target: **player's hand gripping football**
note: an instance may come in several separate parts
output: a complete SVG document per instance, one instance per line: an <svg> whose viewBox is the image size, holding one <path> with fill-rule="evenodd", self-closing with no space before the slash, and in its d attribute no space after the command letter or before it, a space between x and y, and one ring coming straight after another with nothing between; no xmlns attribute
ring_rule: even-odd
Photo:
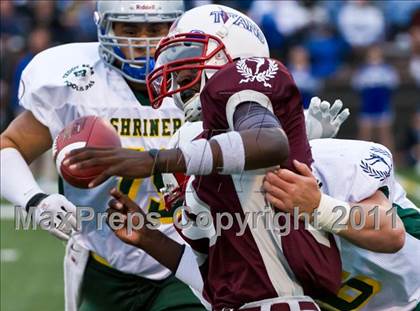
<svg viewBox="0 0 420 311"><path fill-rule="evenodd" d="M99 166L104 167L104 171L88 184L90 188L99 185L112 176L119 176L129 178L142 178L151 176L153 174L154 164L154 159L148 152L144 152L123 148L95 148L89 147L72 150L63 162L64 165L68 165L71 170L77 170L90 168Z"/></svg>
<svg viewBox="0 0 420 311"><path fill-rule="evenodd" d="M349 117L350 113L348 108L342 110L343 104L341 100L337 99L331 107L328 101L321 101L321 99L317 97L313 97L308 108L305 112L305 119L307 135L309 140L320 138L330 138L335 137L343 122Z"/></svg>

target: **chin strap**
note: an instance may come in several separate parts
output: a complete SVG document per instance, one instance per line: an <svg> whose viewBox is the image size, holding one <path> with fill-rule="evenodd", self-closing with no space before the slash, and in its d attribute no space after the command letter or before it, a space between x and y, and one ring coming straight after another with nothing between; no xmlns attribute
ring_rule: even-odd
<svg viewBox="0 0 420 311"><path fill-rule="evenodd" d="M201 104L200 95L205 85L207 79L205 70L203 70L201 74L200 91L192 96L186 103L184 103L179 92L173 95L174 100L176 105L184 111L185 121L193 122L201 120ZM174 86L177 87L177 85Z"/></svg>

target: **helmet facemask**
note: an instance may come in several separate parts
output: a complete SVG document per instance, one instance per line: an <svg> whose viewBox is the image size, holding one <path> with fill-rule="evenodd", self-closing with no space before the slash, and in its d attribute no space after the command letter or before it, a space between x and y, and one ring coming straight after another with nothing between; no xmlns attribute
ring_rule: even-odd
<svg viewBox="0 0 420 311"><path fill-rule="evenodd" d="M127 80L138 83L145 84L147 75L153 70L155 63L153 51L163 36L142 38L119 36L115 35L114 28L115 23L171 23L181 12L166 15L162 14L158 16L153 15L149 16L143 13L122 14L106 13L101 17L96 11L95 20L97 24L98 34L98 39L100 43L99 52L106 64L111 66L124 76ZM142 50L142 56L138 57L135 56L138 49ZM126 48L127 53L123 53L122 48Z"/></svg>
<svg viewBox="0 0 420 311"><path fill-rule="evenodd" d="M200 94L204 87L206 80L210 78L216 71L220 69L232 60L227 52L223 43L218 37L210 35L198 33L185 33L166 38L160 43L156 52L157 62L156 69L151 72L147 79L147 86L151 103L154 108L159 108L165 97L172 96L177 106L184 110L185 116L187 121L196 121L199 119L201 110L200 99ZM184 80L185 75L190 76Z"/></svg>

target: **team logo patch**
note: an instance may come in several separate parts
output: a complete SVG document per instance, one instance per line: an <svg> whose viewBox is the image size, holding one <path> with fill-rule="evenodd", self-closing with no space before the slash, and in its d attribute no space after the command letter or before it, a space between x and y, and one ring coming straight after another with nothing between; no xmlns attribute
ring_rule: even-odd
<svg viewBox="0 0 420 311"><path fill-rule="evenodd" d="M85 91L91 88L95 83L92 77L94 75L94 71L93 67L87 64L83 64L81 65L75 66L66 71L63 76L64 83L68 86L77 91Z"/></svg>
<svg viewBox="0 0 420 311"><path fill-rule="evenodd" d="M387 151L381 148L375 147L371 147L369 151L370 151L370 156L360 161L360 166L363 171L371 177L378 179L382 181L389 177L391 173L393 165L392 164L392 158L391 154Z"/></svg>
<svg viewBox="0 0 420 311"><path fill-rule="evenodd" d="M268 82L274 78L278 70L278 64L274 60L262 58L250 58L246 59L239 60L236 64L236 68L239 74L245 78L239 81L240 84L245 83L253 82L255 81L263 83L265 87L271 88L273 86ZM247 62L255 62L256 64L255 73L249 66L248 68ZM260 71L262 66L267 62L268 60L268 67L265 71Z"/></svg>

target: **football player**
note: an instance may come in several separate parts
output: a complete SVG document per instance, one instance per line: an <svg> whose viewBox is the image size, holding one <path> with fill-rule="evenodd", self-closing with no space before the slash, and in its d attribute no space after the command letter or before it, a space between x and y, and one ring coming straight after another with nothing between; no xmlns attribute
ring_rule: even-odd
<svg viewBox="0 0 420 311"><path fill-rule="evenodd" d="M321 306L328 310L367 310L371 311L394 310L408 311L420 308L420 296L418 260L420 256L420 210L406 198L406 194L401 186L394 178L392 155L384 146L370 142L354 140L326 139L310 140L314 161L311 172L305 164L296 163L301 176L287 169L281 169L275 173L268 173L264 183L267 199L280 210L290 212L294 206L311 209L325 203L324 199L327 194L337 199L335 206L349 207L348 202L360 202L353 205L353 209L348 209L349 216L353 217L353 230L357 232L358 240L348 239L343 236L337 235L343 266L343 284L338 294L324 299ZM399 216L403 222L406 232L402 241L398 234ZM396 253L381 253L373 251L384 251L383 246L389 244ZM382 229L387 222L391 222L386 231ZM370 230L364 230L370 227L369 222L374 223ZM373 244L368 242L373 239Z"/></svg>
<svg viewBox="0 0 420 311"><path fill-rule="evenodd" d="M53 140L64 127L73 120L86 115L95 115L109 120L119 133L123 146L142 150L164 147L183 121L183 114L169 98L159 110L152 109L148 99L145 82L146 76L154 67L154 51L159 40L167 34L171 23L183 13L183 1L98 1L95 15L98 31L99 43L77 43L58 46L39 53L24 70L20 84L20 103L26 110L11 123L1 136L1 195L14 204L27 208L35 207L35 219L43 211L56 213L55 226L51 226L50 233L65 241L76 228L75 214L77 205L92 207L95 213L105 211L109 200L109 188L115 186L135 200L144 210L160 213L162 222L161 231L173 239L182 241L171 224L172 215L163 208L164 204L158 190L162 187L160 175L142 179L112 179L100 187L90 190L74 188L64 181L60 187L60 194L46 194L34 179L27 165L51 147ZM161 265L143 251L120 241L105 224L101 230L97 230L98 222L85 222L80 232L68 243L66 259L66 310L95 310L201 310L202 306L185 284L174 278L169 270ZM65 211L68 225L60 226L61 220L58 212Z"/></svg>
<svg viewBox="0 0 420 311"><path fill-rule="evenodd" d="M354 222L361 239L352 240L365 248L356 246L346 239L338 236L344 271L341 288L337 295L328 296L318 303L326 310L369 310L376 311L392 309L403 310L412 310L419 304L420 293L417 281L420 277L417 267L417 259L420 254L420 210L408 200L402 186L394 179L391 154L384 146L369 142L331 139L316 139L310 141L314 158L313 173L317 180L310 176L309 171L298 164L303 176L290 172L286 173L287 179L283 178L284 171L277 171L278 176L267 173L264 185L268 192L267 197L274 205L284 208L284 203L278 203L284 197L285 183L295 187L298 192L295 196L288 195L286 201L292 201L296 198L306 198L294 204L314 206L319 203L312 201L321 195L320 191L341 200L340 206L345 206L349 202L358 202L357 206L366 208L364 216L369 213L377 219L366 219L365 225L361 228L356 209ZM320 99L311 100L309 115L319 115L308 119L312 125L309 129L308 137L319 137L323 131L325 136L334 136L338 129L335 120L336 112L329 113L326 101L323 110L318 110ZM179 271L184 269L190 272L190 278L184 280L200 293L202 282L198 272L193 267L195 256L190 249L186 249L178 266L172 269ZM202 132L202 122L186 122L171 140L170 147L177 146L193 139ZM143 238L147 237L152 241L162 240L145 228L129 236L124 229L117 231L116 235L128 243L142 247L148 247ZM175 189L179 181L170 174L163 174L164 181L176 195L169 200L173 202L181 197L180 192ZM138 209L124 197L114 191L115 198L128 207L128 211L134 212ZM402 240L398 216L402 219L407 232ZM168 264L168 259L173 252L169 251L165 256L155 253L156 258L165 259L164 264ZM114 201L110 203L111 211L121 211ZM382 202L382 206L373 206L372 202ZM396 210L391 209L390 200ZM371 170L366 169L366 165L371 166ZM383 161L374 162L382 157ZM385 194L389 201L385 200Z"/></svg>
<svg viewBox="0 0 420 311"><path fill-rule="evenodd" d="M273 230L265 230L263 221L247 227L241 236L235 236L239 231L239 221L247 221L245 215L267 211L262 217L282 223L285 219L277 219L272 209L266 208L264 197L259 189L264 177L264 168L280 165L292 168L290 159L297 159L309 165L312 161L309 145L306 137L303 111L298 90L291 76L280 62L269 58L268 48L264 35L254 22L238 11L219 5L207 5L190 10L174 23L168 36L162 40L157 51L159 67L150 74L148 85L154 107L160 107L165 97L171 96L190 118L200 107L205 131L202 137L175 149L144 152L132 151L122 148L103 149L87 148L72 151L65 163L72 169L81 169L97 165L110 166L107 170L92 182L91 187L101 183L110 176L141 177L148 176L153 172L182 172L192 175L187 186L186 201L189 211L182 216L194 222L200 212L210 210L212 216L225 212L239 215L231 227L217 234L213 225L206 230L182 230L183 236L200 255L198 259L204 283L204 296L215 310L237 309L249 302L261 307L262 300L276 298L268 303L274 308L281 307L318 310L313 300L306 295L320 296L328 292L334 293L340 281L341 267L336 247L330 235L318 230L307 231L302 224L282 238ZM157 258L168 249L173 256L168 256L163 263L173 271L177 272L184 248L177 243L156 237L160 243L150 243L149 238L140 240L148 245L138 245ZM331 226L324 215L325 226ZM158 231L148 236L161 236Z"/></svg>

